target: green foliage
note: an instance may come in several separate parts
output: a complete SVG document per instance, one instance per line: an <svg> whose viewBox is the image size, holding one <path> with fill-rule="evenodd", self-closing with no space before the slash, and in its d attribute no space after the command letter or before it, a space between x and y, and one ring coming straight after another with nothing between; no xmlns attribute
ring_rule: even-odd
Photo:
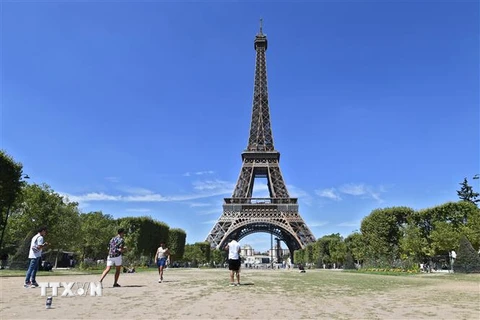
<svg viewBox="0 0 480 320"><path fill-rule="evenodd" d="M467 202L462 202L462 206L466 206L468 211L467 216L467 220L465 224L460 228L460 233L464 234L476 250L480 250L480 209L472 204Z"/></svg>
<svg viewBox="0 0 480 320"><path fill-rule="evenodd" d="M151 217L126 217L118 220L118 225L126 230L125 238L125 242L128 249L124 255L129 263L138 263L142 256L153 257L161 242L168 243L169 237L169 228L167 224L153 220Z"/></svg>
<svg viewBox="0 0 480 320"><path fill-rule="evenodd" d="M345 261L343 269L348 270L352 270L356 269L353 257L351 253L349 252L348 251L345 257Z"/></svg>
<svg viewBox="0 0 480 320"><path fill-rule="evenodd" d="M305 249L294 250L294 258L293 262L296 264L304 264L306 262L304 257L305 255Z"/></svg>
<svg viewBox="0 0 480 320"><path fill-rule="evenodd" d="M325 236L319 239L313 244L310 245L313 247L313 260L307 261L305 262L316 262L317 267L321 267L325 264L340 264L344 261L346 253L346 246L341 235L337 233Z"/></svg>
<svg viewBox="0 0 480 320"><path fill-rule="evenodd" d="M77 246L77 251L81 252L82 261L86 258L90 258L94 260L105 259L108 252L107 248L109 241L116 232L117 221L111 216L107 214L103 214L102 212L91 212L80 214L80 235L81 239Z"/></svg>
<svg viewBox="0 0 480 320"><path fill-rule="evenodd" d="M132 218L124 218L117 221L108 215L104 215L100 212L95 212L80 214L77 203L70 201L54 191L46 184L26 184L22 179L22 164L16 162L8 155L4 151L0 151L0 254L6 253L10 255L10 264L22 267L26 264L31 240L40 226L47 226L48 230L46 241L50 243L48 250L62 251L74 251L81 254L82 261L86 258L96 259L105 258L109 239L114 236L118 227L124 227L129 232L126 237L126 242L130 249L127 254L127 259L140 262L150 260L161 241L167 243L174 256L182 258L186 236L185 230L173 229L170 234L168 225L162 222L155 221L148 217ZM209 250L202 249L207 257L210 253Z"/></svg>
<svg viewBox="0 0 480 320"><path fill-rule="evenodd" d="M225 250L213 249L211 252L211 262L212 262L214 266L223 264L227 259L228 258L227 253Z"/></svg>
<svg viewBox="0 0 480 320"><path fill-rule="evenodd" d="M78 231L80 223L77 203L67 201L60 195L56 193L46 184L40 185L34 184L32 185L27 185L23 188L21 204L17 205L11 216L7 234L9 241L15 242L19 245L16 256L21 260L20 254L24 254L24 252L20 252L22 241L28 241L35 233L39 226L48 226L48 232L46 236L46 241L50 243L48 249L53 250L68 250L78 244L82 236ZM29 239L24 239L27 234Z"/></svg>
<svg viewBox="0 0 480 320"><path fill-rule="evenodd" d="M0 249L3 249L3 241L12 207L21 194L23 168L22 164L14 161L13 158L8 155L2 150L0 150Z"/></svg>
<svg viewBox="0 0 480 320"><path fill-rule="evenodd" d="M420 261L439 255L445 255L451 248L458 247L459 239L461 234L465 234L477 248L480 244L480 210L473 203L465 201L450 202L437 206L417 211L409 217L407 225L404 228L404 237L401 241L401 245L403 258L414 256Z"/></svg>
<svg viewBox="0 0 480 320"><path fill-rule="evenodd" d="M342 237L337 237L332 239L329 244L329 249L330 255L332 262L336 264L337 266L343 264L344 261L347 253L346 246Z"/></svg>
<svg viewBox="0 0 480 320"><path fill-rule="evenodd" d="M369 216L365 217L362 221L361 226L361 231L365 245L365 253L368 258L364 261L373 267L390 266L394 264L394 261L400 258L400 242L403 236L403 228L406 223L408 218L414 213L413 209L406 207L391 207L393 208L377 209L372 211Z"/></svg>
<svg viewBox="0 0 480 320"><path fill-rule="evenodd" d="M476 273L480 272L480 257L466 237L462 236L460 239L458 252L457 253L457 258L453 265L454 271L460 273Z"/></svg>
<svg viewBox="0 0 480 320"><path fill-rule="evenodd" d="M180 260L183 258L186 238L186 234L184 230L176 228L174 228L169 230L169 236L168 247L170 251L172 260Z"/></svg>
<svg viewBox="0 0 480 320"><path fill-rule="evenodd" d="M434 255L430 248L427 240L422 233L419 227L413 223L408 223L403 229L404 237L400 240L401 256L402 260L411 259L418 261L422 261L425 260L425 257Z"/></svg>
<svg viewBox="0 0 480 320"><path fill-rule="evenodd" d="M29 250L31 242L31 238L37 233L33 230L32 230L26 234L26 235L16 242L17 244L16 249L13 255L9 257L10 263L10 269L26 269L28 266L28 260Z"/></svg>
<svg viewBox="0 0 480 320"><path fill-rule="evenodd" d="M210 258L211 248L209 242L198 242L194 244L188 244L185 246L184 259L182 260L186 261L191 262L193 266L197 266L201 264L209 263L211 259Z"/></svg>
<svg viewBox="0 0 480 320"><path fill-rule="evenodd" d="M474 192L472 187L468 183L467 178L464 178L464 182L460 183L461 187L461 189L456 191L459 198L463 201L466 201L475 204L479 202L480 202L480 198L478 200L479 194L478 192Z"/></svg>
<svg viewBox="0 0 480 320"><path fill-rule="evenodd" d="M313 253L313 246L312 244L308 244L304 249L304 257L305 263L312 263L314 262Z"/></svg>
<svg viewBox="0 0 480 320"><path fill-rule="evenodd" d="M347 251L351 252L352 255L354 260L358 261L359 263L363 261L364 259L365 254L366 250L366 246L362 234L358 232L354 232L347 237L345 238L345 242L347 249Z"/></svg>

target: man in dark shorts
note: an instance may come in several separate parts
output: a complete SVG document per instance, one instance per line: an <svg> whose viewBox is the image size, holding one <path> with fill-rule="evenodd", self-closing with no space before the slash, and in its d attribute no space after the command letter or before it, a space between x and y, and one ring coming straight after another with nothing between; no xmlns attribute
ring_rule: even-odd
<svg viewBox="0 0 480 320"><path fill-rule="evenodd" d="M228 252L228 261L230 273L230 286L233 286L240 285L240 267L241 263L240 256L240 252L241 248L239 243L235 240L231 240L225 247L225 250L229 251ZM234 282L235 274L236 274L237 279L237 283Z"/></svg>

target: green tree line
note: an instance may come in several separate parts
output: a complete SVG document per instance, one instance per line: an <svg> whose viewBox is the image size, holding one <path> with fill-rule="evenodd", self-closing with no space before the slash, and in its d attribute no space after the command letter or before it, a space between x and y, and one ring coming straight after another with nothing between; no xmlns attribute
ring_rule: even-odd
<svg viewBox="0 0 480 320"><path fill-rule="evenodd" d="M421 263L448 263L449 252L453 250L459 252L462 242L468 242L476 253L480 247L480 209L471 201L462 200L458 202L450 202L437 206L417 211L407 207L397 207L378 209L374 210L362 220L360 230L344 238L339 234L327 235L308 245L304 249L295 251L294 258L297 263L310 264L321 267L345 266L349 259L358 265L367 268L371 267L386 268L401 268L408 269L417 266Z"/></svg>
<svg viewBox="0 0 480 320"><path fill-rule="evenodd" d="M27 262L30 240L40 226L47 226L48 234L49 250L57 253L57 257L62 252L74 252L79 262L100 260L105 259L108 252L107 247L110 239L115 236L118 228L122 227L126 229L125 243L129 249L126 255L126 261L135 264L149 264L153 262L154 254L161 242L167 243L175 260L183 258L186 236L185 230L175 228L171 229L166 223L154 220L150 217L127 217L115 219L110 215L99 212L80 213L78 204L57 193L45 184L29 184L25 181L21 163L16 162L4 152L0 150L0 254L3 258L8 255L9 262L12 267L24 268Z"/></svg>

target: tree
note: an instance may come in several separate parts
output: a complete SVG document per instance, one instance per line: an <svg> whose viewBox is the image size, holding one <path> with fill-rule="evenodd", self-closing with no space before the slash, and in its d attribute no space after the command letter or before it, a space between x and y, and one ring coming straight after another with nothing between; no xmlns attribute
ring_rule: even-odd
<svg viewBox="0 0 480 320"><path fill-rule="evenodd" d="M305 257L305 249L299 249L294 251L294 260L293 262L297 264L304 264L305 262L304 255Z"/></svg>
<svg viewBox="0 0 480 320"><path fill-rule="evenodd" d="M349 252L348 251L345 258L345 262L344 267L343 269L348 270L352 270L356 269L352 254Z"/></svg>
<svg viewBox="0 0 480 320"><path fill-rule="evenodd" d="M453 265L454 272L467 273L480 272L480 257L474 249L471 244L465 236L460 237L460 242L456 260Z"/></svg>
<svg viewBox="0 0 480 320"><path fill-rule="evenodd" d="M78 204L74 202L69 202L60 195L56 193L46 184L39 185L35 184L32 185L26 185L23 189L21 202L11 214L8 236L11 241L16 241L18 248L13 260L25 260L28 253L28 248L25 253L25 245L40 226L48 226L48 233L45 239L50 243L49 250L57 250L57 254L60 250L73 250L80 240L80 234L77 229L80 224L79 215Z"/></svg>
<svg viewBox="0 0 480 320"><path fill-rule="evenodd" d="M353 257L356 262L361 264L363 262L366 250L366 247L363 238L362 234L358 232L354 232L345 238L345 243L347 247L347 251L351 253Z"/></svg>
<svg viewBox="0 0 480 320"><path fill-rule="evenodd" d="M21 189L24 182L22 181L23 171L22 172L23 167L21 163L16 162L2 150L0 150L0 251L3 247L3 241L9 217L14 204L21 194Z"/></svg>
<svg viewBox="0 0 480 320"><path fill-rule="evenodd" d="M480 196L478 192L474 192L472 187L468 183L467 178L464 178L464 182L460 183L461 187L461 189L456 191L459 198L463 201L471 202L472 203L477 204L480 200L480 199L476 199Z"/></svg>
<svg viewBox="0 0 480 320"><path fill-rule="evenodd" d="M192 267L196 267L200 264L204 264L209 262L211 260L210 256L211 248L210 243L206 242L198 242L194 244L189 244L185 245L184 259L182 260L192 262Z"/></svg>
<svg viewBox="0 0 480 320"><path fill-rule="evenodd" d="M186 238L186 234L184 230L178 228L174 228L169 230L169 236L168 247L171 253L171 254L173 261L180 260L181 260L184 254L185 244Z"/></svg>
<svg viewBox="0 0 480 320"><path fill-rule="evenodd" d="M476 247L480 247L480 209L473 203L466 201L459 201L457 202L450 202L430 208L420 210L415 212L410 216L404 229L404 237L401 242L402 254L409 257L415 257L418 262L429 259L437 255L446 255L453 248L458 247L459 239L462 234L466 235L470 242Z"/></svg>
<svg viewBox="0 0 480 320"><path fill-rule="evenodd" d="M211 252L211 261L214 266L220 265L220 266L224 264L227 259L228 255L226 251L225 250L213 249Z"/></svg>
<svg viewBox="0 0 480 320"><path fill-rule="evenodd" d="M125 239L126 247L129 249L125 255L127 262L145 264L149 263L161 242L168 243L169 237L169 226L165 223L154 220L150 217L126 217L118 220L119 225L126 230Z"/></svg>
<svg viewBox="0 0 480 320"><path fill-rule="evenodd" d="M414 213L413 209L406 207L391 207L393 208L377 209L372 211L369 216L365 217L361 223L361 232L365 242L366 254L365 259L368 265L380 267L392 266L396 260L400 258L400 241L403 236L403 229L409 217Z"/></svg>
<svg viewBox="0 0 480 320"><path fill-rule="evenodd" d="M403 233L404 235L400 241L401 256L402 260L410 260L413 262L418 263L424 261L428 257L433 256L433 250L431 247L427 237L423 233L421 228L414 222L413 217L411 217L407 225L403 229Z"/></svg>
<svg viewBox="0 0 480 320"><path fill-rule="evenodd" d="M102 212L91 212L80 214L80 235L81 239L78 245L78 251L81 253L82 261L86 258L91 258L95 260L102 259L106 257L108 251L107 249L109 241L116 233L116 229L117 221L111 216L107 214L103 214Z"/></svg>

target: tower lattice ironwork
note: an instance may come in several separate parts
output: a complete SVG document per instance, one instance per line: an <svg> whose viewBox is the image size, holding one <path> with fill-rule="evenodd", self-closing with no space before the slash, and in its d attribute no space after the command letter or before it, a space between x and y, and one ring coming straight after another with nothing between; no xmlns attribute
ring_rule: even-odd
<svg viewBox="0 0 480 320"><path fill-rule="evenodd" d="M314 242L315 238L299 213L298 199L290 197L279 166L280 154L274 147L269 108L267 84L266 52L268 43L267 38L262 29L262 22L260 22L260 30L254 41L254 47L256 51L256 60L252 116L247 149L242 154L242 168L232 196L224 199L223 213L209 234L206 240L214 247L222 247L232 239L239 240L250 234L260 232L266 232L285 242L292 254L294 250L304 248L306 244ZM252 198L255 178L266 178L270 197L266 198Z"/></svg>

